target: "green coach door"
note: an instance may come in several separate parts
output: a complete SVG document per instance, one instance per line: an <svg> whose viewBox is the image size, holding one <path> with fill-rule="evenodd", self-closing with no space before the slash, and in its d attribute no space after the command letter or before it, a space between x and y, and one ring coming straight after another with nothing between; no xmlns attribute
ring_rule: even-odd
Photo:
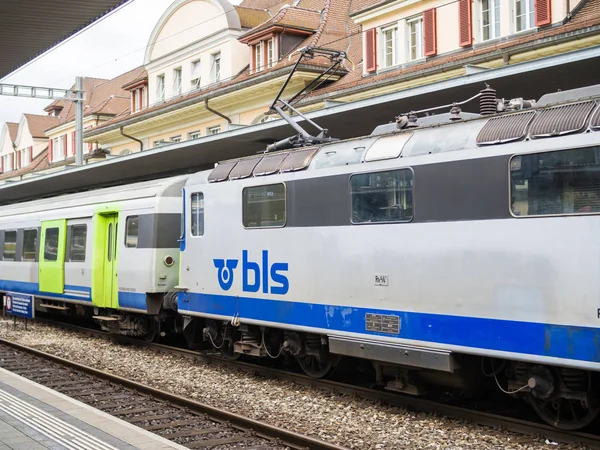
<svg viewBox="0 0 600 450"><path fill-rule="evenodd" d="M92 288L92 301L95 306L106 308L118 308L118 281L117 277L118 259L118 214L96 214L94 217L94 226L95 234L93 255Z"/></svg>
<svg viewBox="0 0 600 450"><path fill-rule="evenodd" d="M66 243L66 220L56 220L52 221L42 221L40 244L39 249L39 291L44 292L64 294L64 267Z"/></svg>

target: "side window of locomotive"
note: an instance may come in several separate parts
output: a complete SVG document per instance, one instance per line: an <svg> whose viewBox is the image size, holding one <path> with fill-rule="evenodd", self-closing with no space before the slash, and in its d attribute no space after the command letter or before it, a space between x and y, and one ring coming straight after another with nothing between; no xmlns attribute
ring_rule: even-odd
<svg viewBox="0 0 600 450"><path fill-rule="evenodd" d="M139 222L139 216L131 216L126 218L125 246L129 248L137 248L138 244Z"/></svg>
<svg viewBox="0 0 600 450"><path fill-rule="evenodd" d="M33 229L25 229L23 235L23 248L22 261L35 261L37 252L37 230Z"/></svg>
<svg viewBox="0 0 600 450"><path fill-rule="evenodd" d="M575 149L515 156L510 160L510 202L511 212L516 216L561 215L596 213L600 212L600 147Z"/></svg>
<svg viewBox="0 0 600 450"><path fill-rule="evenodd" d="M16 253L17 231L5 231L4 237L3 252L3 261L14 261Z"/></svg>
<svg viewBox="0 0 600 450"><path fill-rule="evenodd" d="M410 222L413 217L413 172L409 168L390 171L359 174L352 175L350 179L351 199L351 221L355 224L390 222Z"/></svg>
<svg viewBox="0 0 600 450"><path fill-rule="evenodd" d="M48 261L52 262L57 261L58 252L59 232L59 228L48 228L46 230L44 246L44 261Z"/></svg>
<svg viewBox="0 0 600 450"><path fill-rule="evenodd" d="M284 183L263 186L249 187L243 189L243 226L249 228L284 227L286 222L286 196Z"/></svg>
<svg viewBox="0 0 600 450"><path fill-rule="evenodd" d="M84 223L80 225L72 225L70 228L69 257L69 262L85 262L86 248L87 227Z"/></svg>
<svg viewBox="0 0 600 450"><path fill-rule="evenodd" d="M192 236L204 236L204 197L203 193L192 193L191 198L191 232Z"/></svg>

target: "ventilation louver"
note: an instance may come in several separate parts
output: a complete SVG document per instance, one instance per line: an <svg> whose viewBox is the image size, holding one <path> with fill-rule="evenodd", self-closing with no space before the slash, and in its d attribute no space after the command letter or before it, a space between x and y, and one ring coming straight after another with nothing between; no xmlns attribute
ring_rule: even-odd
<svg viewBox="0 0 600 450"><path fill-rule="evenodd" d="M527 128L529 124L535 115L535 111L526 111L492 118L488 121L478 134L476 141L478 145L487 145L503 143L515 141L522 139L526 136Z"/></svg>
<svg viewBox="0 0 600 450"><path fill-rule="evenodd" d="M229 179L232 180L247 178L251 176L255 167L260 161L263 157L256 157L243 160L238 161L238 162L229 175Z"/></svg>
<svg viewBox="0 0 600 450"><path fill-rule="evenodd" d="M318 150L318 147L292 151L281 165L280 172L286 172L297 171L302 170L307 168Z"/></svg>
<svg viewBox="0 0 600 450"><path fill-rule="evenodd" d="M237 163L237 161L232 161L234 162L229 162L219 163L210 173L208 177L208 183L224 181L228 179L230 173L234 167Z"/></svg>
<svg viewBox="0 0 600 450"><path fill-rule="evenodd" d="M594 101L587 101L578 103L571 104L552 107L539 111L532 123L530 129L530 135L534 138L538 138L558 136L571 133L580 132L587 128L587 122L590 114L596 105Z"/></svg>
<svg viewBox="0 0 600 450"><path fill-rule="evenodd" d="M600 107L599 105L591 120L591 128L595 130L596 130L600 129Z"/></svg>
<svg viewBox="0 0 600 450"><path fill-rule="evenodd" d="M279 153L281 154L276 154L264 156L260 162L256 166L253 171L253 176L261 176L273 174L278 172L282 162L285 160L289 153Z"/></svg>

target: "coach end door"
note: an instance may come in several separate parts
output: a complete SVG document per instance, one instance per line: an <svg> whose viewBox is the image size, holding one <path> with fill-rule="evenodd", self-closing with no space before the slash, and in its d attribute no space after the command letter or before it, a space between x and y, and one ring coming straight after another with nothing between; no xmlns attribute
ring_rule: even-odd
<svg viewBox="0 0 600 450"><path fill-rule="evenodd" d="M65 274L64 267L66 243L66 220L42 221L39 251L39 291L44 292L62 294L64 293L64 278Z"/></svg>

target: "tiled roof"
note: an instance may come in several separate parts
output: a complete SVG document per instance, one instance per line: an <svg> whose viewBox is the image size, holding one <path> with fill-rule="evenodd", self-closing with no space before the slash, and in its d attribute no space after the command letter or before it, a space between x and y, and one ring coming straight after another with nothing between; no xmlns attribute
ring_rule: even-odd
<svg viewBox="0 0 600 450"><path fill-rule="evenodd" d="M356 15L360 13L374 8L380 6L397 1L395 0L361 0L356 3L348 15L352 16Z"/></svg>
<svg viewBox="0 0 600 450"><path fill-rule="evenodd" d="M258 10L262 10L270 12L270 15L274 15L278 11L286 4L290 4L295 0L243 0L239 6L243 8L248 8Z"/></svg>
<svg viewBox="0 0 600 450"><path fill-rule="evenodd" d="M84 88L86 95L86 99L84 102L84 116L88 116L94 114L113 115L117 115L129 108L130 102L130 93L123 89L123 85L127 84L135 80L141 79L148 74L142 66L132 70L110 80L91 78L84 78ZM60 122L51 126L53 127L73 121L75 118L75 106L74 102L68 101L63 101L64 107L59 116Z"/></svg>
<svg viewBox="0 0 600 450"><path fill-rule="evenodd" d="M20 176L28 173L37 171L42 170L48 167L48 149L46 148L31 161L29 165L25 167L18 170L7 172L0 174L0 180L10 179L11 178Z"/></svg>
<svg viewBox="0 0 600 450"><path fill-rule="evenodd" d="M45 131L46 130L59 124L61 120L57 117L42 115L24 114L27 121L30 132L33 138L46 138Z"/></svg>
<svg viewBox="0 0 600 450"><path fill-rule="evenodd" d="M18 132L19 123L15 123L7 122L6 124L8 129L10 140L14 143L16 139Z"/></svg>
<svg viewBox="0 0 600 450"><path fill-rule="evenodd" d="M235 6L242 28L252 28L256 27L262 23L269 19L270 15L268 11L264 10L245 7L239 6Z"/></svg>
<svg viewBox="0 0 600 450"><path fill-rule="evenodd" d="M261 31L276 25L306 30L316 31L320 24L320 13L317 11L310 10L294 7L284 7L274 16L242 35L239 40L246 43L246 39Z"/></svg>
<svg viewBox="0 0 600 450"><path fill-rule="evenodd" d="M511 49L514 53L515 48L525 46L530 47L533 43L538 42L543 45L555 45L556 41L552 38L563 36L567 39L577 39L576 33L587 31L591 27L600 25L600 0L588 0L581 10L576 13L570 21L563 25L553 27L541 28L534 32L520 35L516 37L487 45L479 45L475 48L469 48L457 53L430 58L425 62L407 67L369 76L363 76L361 65L356 69L339 81L317 92L312 93L309 98L318 96L325 93L334 94L333 98L344 94L348 91L366 87L376 88L379 83L388 82L397 78L400 82L403 77L410 76L420 71L462 66L472 59L481 56L497 54L497 58ZM357 63L362 61L362 50L348 55ZM360 42L360 35L355 39ZM600 31L595 31L597 35Z"/></svg>

